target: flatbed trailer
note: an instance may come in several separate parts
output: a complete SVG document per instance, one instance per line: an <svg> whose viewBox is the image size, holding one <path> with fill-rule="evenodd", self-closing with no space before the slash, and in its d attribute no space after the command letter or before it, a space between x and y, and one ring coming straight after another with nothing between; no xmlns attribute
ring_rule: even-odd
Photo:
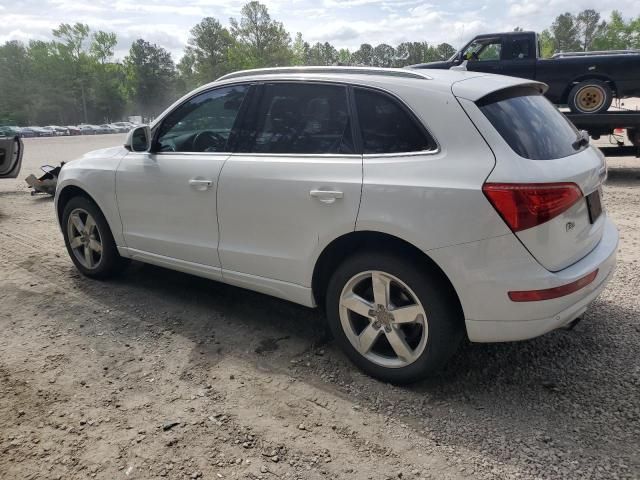
<svg viewBox="0 0 640 480"><path fill-rule="evenodd" d="M613 135L616 129L626 129L628 141L633 145L624 145L624 141L617 139L615 145L600 147L605 155L610 157L631 156L640 157L640 111L606 111L608 112L597 114L586 114L563 112L570 121L580 130L586 130L592 138L597 139L604 135Z"/></svg>

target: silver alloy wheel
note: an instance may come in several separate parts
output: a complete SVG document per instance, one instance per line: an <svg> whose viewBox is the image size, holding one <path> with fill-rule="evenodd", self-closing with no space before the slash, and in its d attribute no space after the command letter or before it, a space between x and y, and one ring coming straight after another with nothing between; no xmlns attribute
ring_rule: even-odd
<svg viewBox="0 0 640 480"><path fill-rule="evenodd" d="M424 351L428 337L428 326L426 313L416 294L401 280L390 274L380 271L366 271L356 275L347 282L341 293L339 311L342 328L353 347L362 355L374 364L389 368L398 368L407 366L416 361Z"/></svg>
<svg viewBox="0 0 640 480"><path fill-rule="evenodd" d="M96 225L94 218L85 210L81 208L75 208L68 217L67 228L68 238L71 249L76 259L86 268L92 270L98 267L102 259L102 243L99 231Z"/></svg>

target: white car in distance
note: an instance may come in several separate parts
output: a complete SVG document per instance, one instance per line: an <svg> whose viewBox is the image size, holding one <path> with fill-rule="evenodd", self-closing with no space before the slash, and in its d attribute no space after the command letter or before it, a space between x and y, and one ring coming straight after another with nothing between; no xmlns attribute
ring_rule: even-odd
<svg viewBox="0 0 640 480"><path fill-rule="evenodd" d="M382 380L397 383L413 382L437 370L450 358L464 334L473 342L500 342L532 338L575 321L604 288L614 269L619 233L601 206L600 187L606 176L605 158L543 96L545 85L528 80L470 72L333 67L308 67L254 70L229 74L180 98L151 125L132 129L124 146L96 151L66 164L59 175L55 207L69 253L77 268L88 277L105 278L121 270L129 258L240 286L311 307L323 306L337 343L362 370Z"/></svg>

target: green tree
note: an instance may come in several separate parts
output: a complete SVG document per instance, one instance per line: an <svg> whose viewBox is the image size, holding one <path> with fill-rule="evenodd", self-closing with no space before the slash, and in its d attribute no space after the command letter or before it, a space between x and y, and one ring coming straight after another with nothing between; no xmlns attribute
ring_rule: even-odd
<svg viewBox="0 0 640 480"><path fill-rule="evenodd" d="M231 34L227 29L223 27L217 19L211 17L207 17L191 29L191 36L189 40L186 55L193 59L193 63L192 67L195 78L198 83L208 83L229 72L233 69L230 63L229 52L235 45L235 41Z"/></svg>
<svg viewBox="0 0 640 480"><path fill-rule="evenodd" d="M456 53L456 49L448 43L442 43L437 46L435 50L437 55L440 60L446 60L452 57Z"/></svg>
<svg viewBox="0 0 640 480"><path fill-rule="evenodd" d="M155 44L150 43L142 39L138 39L132 45L129 52L124 61L126 71L129 97L134 108L145 117L153 117L162 111L173 98L175 94L176 68L169 52Z"/></svg>
<svg viewBox="0 0 640 480"><path fill-rule="evenodd" d="M373 50L372 65L378 67L383 67L388 68L393 66L394 64L396 53L395 49L391 46L387 44L378 44Z"/></svg>
<svg viewBox="0 0 640 480"><path fill-rule="evenodd" d="M582 51L592 50L595 41L605 33L607 27L606 22L600 20L600 14L592 9L586 9L578 14L576 17L576 24L579 31Z"/></svg>
<svg viewBox="0 0 640 480"><path fill-rule="evenodd" d="M354 65L367 66L371 66L373 63L373 47L369 44L361 44L360 48L352 54L352 61Z"/></svg>
<svg viewBox="0 0 640 480"><path fill-rule="evenodd" d="M403 42L397 46L396 53L395 66L400 67L427 62L426 53L429 47L427 42Z"/></svg>
<svg viewBox="0 0 640 480"><path fill-rule="evenodd" d="M99 62L103 64L111 60L114 54L114 49L117 44L117 37L115 33L109 32L99 31L93 34L90 50L91 55Z"/></svg>
<svg viewBox="0 0 640 480"><path fill-rule="evenodd" d="M267 7L257 1L251 1L242 7L240 21L230 18L231 33L236 41L235 50L230 57L235 61L239 61L244 68L254 68L270 66L284 66L292 64L291 40L282 23L274 20L270 17Z"/></svg>
<svg viewBox="0 0 640 480"><path fill-rule="evenodd" d="M22 42L10 41L0 47L0 124L16 124L23 125L29 122L30 112L30 106L32 99L29 87L32 79L31 64L27 49Z"/></svg>
<svg viewBox="0 0 640 480"><path fill-rule="evenodd" d="M614 10L611 14L610 18L602 34L595 38L593 44L593 48L597 50L606 50L625 49L640 48L640 16L635 19L625 20L619 11Z"/></svg>
<svg viewBox="0 0 640 480"><path fill-rule="evenodd" d="M545 29L539 34L540 48L540 56L543 58L548 58L552 56L555 52L555 40L553 36L549 30Z"/></svg>
<svg viewBox="0 0 640 480"><path fill-rule="evenodd" d="M177 81L177 90L180 92L185 93L195 88L199 85L199 80L197 79L196 62L195 53L188 47L187 47L181 59L177 65L177 72L178 76Z"/></svg>
<svg viewBox="0 0 640 480"><path fill-rule="evenodd" d="M306 64L311 65L329 66L338 63L338 51L332 45L327 42L323 43L318 42L309 49L308 59Z"/></svg>
<svg viewBox="0 0 640 480"><path fill-rule="evenodd" d="M351 65L352 60L352 56L350 51L346 48L343 48L338 51L338 64L346 66Z"/></svg>
<svg viewBox="0 0 640 480"><path fill-rule="evenodd" d="M72 78L71 86L80 93L83 121L88 123L87 96L87 85L89 81L90 70L89 72L88 43L90 30L88 25L80 23L72 25L64 23L57 28L53 30L53 36L58 40L53 42L58 54L63 62L68 64L71 68L70 74Z"/></svg>
<svg viewBox="0 0 640 480"><path fill-rule="evenodd" d="M299 65L297 66L307 65L310 54L310 47L308 43L304 41L303 37L301 32L297 32L292 47L292 65Z"/></svg>
<svg viewBox="0 0 640 480"><path fill-rule="evenodd" d="M550 29L551 32L555 41L555 50L559 52L566 52L579 50L581 46L580 35L580 30L575 18L571 13L565 13L556 17Z"/></svg>

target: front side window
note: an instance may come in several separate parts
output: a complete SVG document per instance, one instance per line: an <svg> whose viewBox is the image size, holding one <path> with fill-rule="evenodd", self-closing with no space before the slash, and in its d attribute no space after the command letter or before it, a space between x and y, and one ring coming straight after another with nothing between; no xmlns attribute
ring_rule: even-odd
<svg viewBox="0 0 640 480"><path fill-rule="evenodd" d="M514 151L522 157L534 160L550 160L569 156L587 148L579 139L578 131L568 119L537 90L532 88L516 88L494 93L477 102L480 109L498 132Z"/></svg>
<svg viewBox="0 0 640 480"><path fill-rule="evenodd" d="M286 154L349 154L354 153L346 87L337 85L285 83L265 84L254 115L254 124L248 128L246 137L242 143L241 150L251 153Z"/></svg>
<svg viewBox="0 0 640 480"><path fill-rule="evenodd" d="M498 38L494 39L481 39L475 40L470 44L467 47L464 52L464 59L471 61L495 61L500 60L501 50L501 39Z"/></svg>
<svg viewBox="0 0 640 480"><path fill-rule="evenodd" d="M155 150L162 152L223 152L228 151L227 144L243 101L249 87L245 85L238 85L212 90L201 94L189 100L178 107L163 120L157 137Z"/></svg>
<svg viewBox="0 0 640 480"><path fill-rule="evenodd" d="M432 150L436 148L436 143L406 110L395 100L389 96L380 92L357 88L355 92L355 96L359 123L363 144L363 153L372 154L406 153Z"/></svg>

